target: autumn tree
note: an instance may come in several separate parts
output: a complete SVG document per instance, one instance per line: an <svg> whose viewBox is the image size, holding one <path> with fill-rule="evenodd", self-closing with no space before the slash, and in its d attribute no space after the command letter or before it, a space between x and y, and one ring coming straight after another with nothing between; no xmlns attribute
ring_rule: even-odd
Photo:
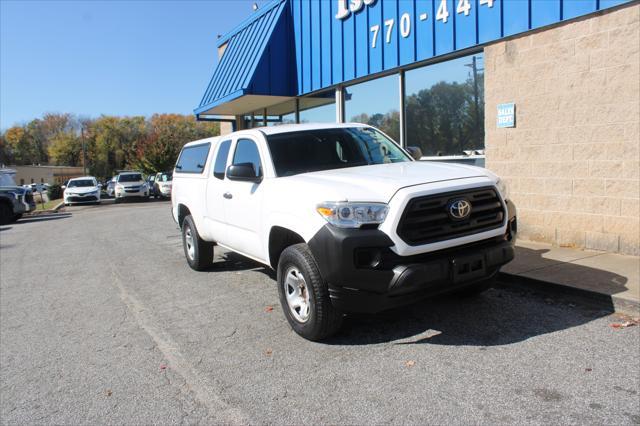
<svg viewBox="0 0 640 426"><path fill-rule="evenodd" d="M149 128L147 134L136 143L136 152L135 161L131 163L133 167L147 173L153 173L160 171L172 169L175 164L178 155L183 145L187 142L217 135L219 134L219 127L218 123L198 122L194 117L174 114L155 114L149 121Z"/></svg>

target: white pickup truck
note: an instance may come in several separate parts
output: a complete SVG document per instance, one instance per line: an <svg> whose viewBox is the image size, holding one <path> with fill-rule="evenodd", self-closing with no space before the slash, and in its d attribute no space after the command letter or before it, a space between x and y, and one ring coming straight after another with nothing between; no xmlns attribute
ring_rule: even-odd
<svg viewBox="0 0 640 426"><path fill-rule="evenodd" d="M513 259L517 228L516 211L503 182L488 170L471 166L417 161L382 132L361 124L279 126L240 131L224 136L191 142L182 149L173 174L172 213L181 230L186 261L194 270L203 270L212 266L214 246L218 245L255 260L277 271L279 298L287 320L295 332L310 340L322 340L339 330L345 312L376 312L414 302L420 298L446 292L473 294L488 288L501 266Z"/></svg>

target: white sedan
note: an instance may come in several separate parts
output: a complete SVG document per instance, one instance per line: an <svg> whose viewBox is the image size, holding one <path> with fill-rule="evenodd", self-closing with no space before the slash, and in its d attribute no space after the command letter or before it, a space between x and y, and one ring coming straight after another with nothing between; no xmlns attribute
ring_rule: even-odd
<svg viewBox="0 0 640 426"><path fill-rule="evenodd" d="M65 205L90 203L99 204L100 202L100 195L101 185L99 185L95 177L89 176L70 179L66 187L65 187L63 196Z"/></svg>

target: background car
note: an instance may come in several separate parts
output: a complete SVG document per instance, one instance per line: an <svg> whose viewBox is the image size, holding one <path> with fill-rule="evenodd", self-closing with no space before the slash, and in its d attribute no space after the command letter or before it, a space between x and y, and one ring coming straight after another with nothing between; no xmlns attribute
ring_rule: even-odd
<svg viewBox="0 0 640 426"><path fill-rule="evenodd" d="M63 196L64 204L68 206L72 204L85 204L89 203L100 204L101 186L97 181L95 177L91 176L86 176L84 177L75 178L69 180L64 190Z"/></svg>
<svg viewBox="0 0 640 426"><path fill-rule="evenodd" d="M115 188L117 177L118 176L114 176L108 181L105 187L106 194L110 197L114 197L115 193Z"/></svg>
<svg viewBox="0 0 640 426"><path fill-rule="evenodd" d="M150 174L152 175L147 176L146 182L149 189L149 195L152 196L156 196L155 191L155 184L154 186L156 175L154 174Z"/></svg>
<svg viewBox="0 0 640 426"><path fill-rule="evenodd" d="M171 196L173 173L174 172L171 171L167 172L160 172L155 175L153 195L157 198L170 198Z"/></svg>
<svg viewBox="0 0 640 426"><path fill-rule="evenodd" d="M124 199L129 198L138 198L148 202L149 194L149 188L146 182L143 178L142 173L138 172L122 172L117 177L115 188L115 202L118 203Z"/></svg>
<svg viewBox="0 0 640 426"><path fill-rule="evenodd" d="M18 186L14 180L15 171L11 169L0 169L0 225L2 225L17 221L25 213L35 210L36 206L31 189Z"/></svg>

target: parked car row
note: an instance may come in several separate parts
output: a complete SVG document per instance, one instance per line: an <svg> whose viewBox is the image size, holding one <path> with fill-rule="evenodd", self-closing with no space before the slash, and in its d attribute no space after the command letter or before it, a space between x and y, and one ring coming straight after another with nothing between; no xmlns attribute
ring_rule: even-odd
<svg viewBox="0 0 640 426"><path fill-rule="evenodd" d="M103 192L106 197L114 198L117 204L125 199L135 198L146 201L151 196L158 198L168 198L171 196L172 178L172 172L159 172L149 176L145 179L141 172L133 171L122 171L117 175L101 184L94 176L88 176L72 179L68 181L65 187L64 200L65 205L84 203L100 203L101 196Z"/></svg>

